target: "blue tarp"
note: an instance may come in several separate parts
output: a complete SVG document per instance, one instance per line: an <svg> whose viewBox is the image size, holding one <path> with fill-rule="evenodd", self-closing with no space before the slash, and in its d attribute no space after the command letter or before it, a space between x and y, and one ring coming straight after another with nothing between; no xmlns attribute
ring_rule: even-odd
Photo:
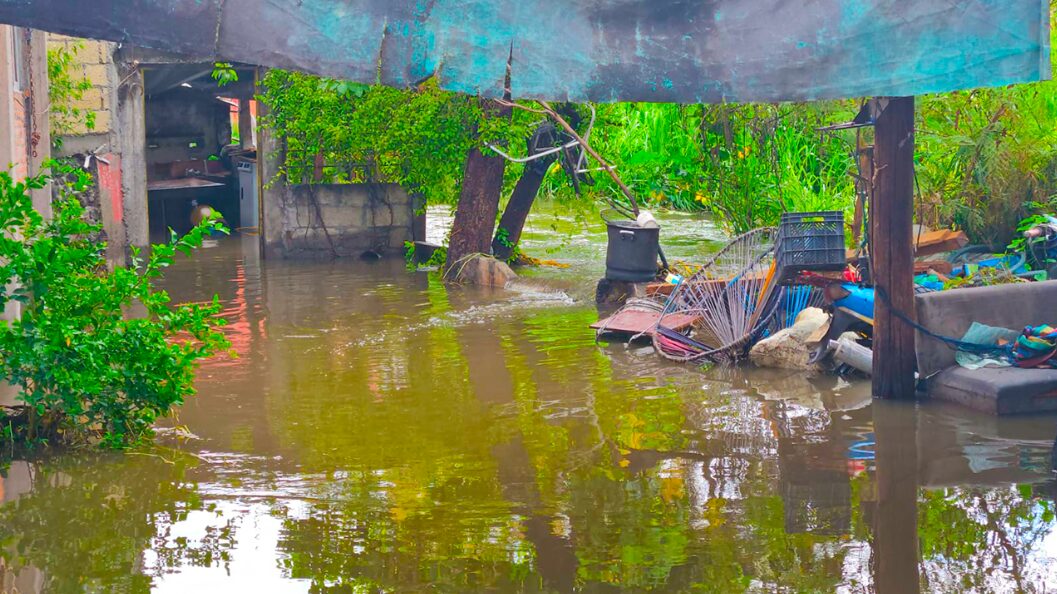
<svg viewBox="0 0 1057 594"><path fill-rule="evenodd" d="M1048 0L161 0L0 0L0 22L175 52L193 59L227 61L291 69L361 82L408 86L435 76L443 88L490 97L502 96L508 65L513 97L584 101L643 100L687 103L809 100L884 95L901 96L1034 81L1049 77Z"/></svg>

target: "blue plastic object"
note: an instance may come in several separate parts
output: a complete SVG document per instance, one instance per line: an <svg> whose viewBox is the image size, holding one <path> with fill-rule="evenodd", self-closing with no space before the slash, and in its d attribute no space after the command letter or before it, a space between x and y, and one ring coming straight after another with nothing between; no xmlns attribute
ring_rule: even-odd
<svg viewBox="0 0 1057 594"><path fill-rule="evenodd" d="M872 320L874 316L874 308L875 292L873 288L860 287L859 285L848 283L842 283L842 288L849 292L849 295L834 302L835 307L844 307L862 316Z"/></svg>

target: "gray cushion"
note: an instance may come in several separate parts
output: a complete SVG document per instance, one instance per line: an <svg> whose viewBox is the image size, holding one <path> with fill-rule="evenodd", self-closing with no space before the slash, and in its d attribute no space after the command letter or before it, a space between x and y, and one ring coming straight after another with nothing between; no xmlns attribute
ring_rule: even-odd
<svg viewBox="0 0 1057 594"><path fill-rule="evenodd" d="M960 339L974 321L991 326L1020 330L1028 325L1051 324L1057 325L1057 281L1039 282L945 291L920 295L916 297L917 318L920 324L940 335ZM926 378L950 366L955 365L955 351L944 343L919 332L916 337L916 345L919 375Z"/></svg>
<svg viewBox="0 0 1057 594"><path fill-rule="evenodd" d="M1057 411L1057 370L1046 369L988 368L974 370L953 366L935 375L928 382L929 394L932 398L958 403L981 411L1002 415L1010 414Z"/></svg>

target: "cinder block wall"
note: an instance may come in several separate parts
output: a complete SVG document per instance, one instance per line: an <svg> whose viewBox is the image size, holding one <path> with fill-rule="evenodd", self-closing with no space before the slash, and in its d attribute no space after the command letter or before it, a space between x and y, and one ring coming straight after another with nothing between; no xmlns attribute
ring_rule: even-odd
<svg viewBox="0 0 1057 594"><path fill-rule="evenodd" d="M110 42L76 38L55 34L48 34L48 49L62 48L74 55L74 77L82 76L92 84L79 101L74 102L73 106L93 112L95 116L95 128L91 131L81 122L68 132L70 136L106 135L112 131L114 116L113 93L117 81L112 80L113 56L115 45Z"/></svg>
<svg viewBox="0 0 1057 594"><path fill-rule="evenodd" d="M398 256L403 253L405 241L412 241L416 204L403 188L394 184L340 184L294 185L277 184L270 195L278 200L265 202L266 215L273 223L265 238L265 249L268 254L286 258L358 257L367 252L375 252L384 256Z"/></svg>
<svg viewBox="0 0 1057 594"><path fill-rule="evenodd" d="M118 48L116 43L48 34L49 49L63 48L73 55L72 76L88 80L92 85L73 106L94 113L94 127L90 130L82 120L61 134L62 148L59 156L82 156L89 153L97 154L103 160L90 164L98 190L100 219L109 242L108 260L116 264L124 263L127 245L146 245L148 239L143 94L142 74L138 68L117 58Z"/></svg>

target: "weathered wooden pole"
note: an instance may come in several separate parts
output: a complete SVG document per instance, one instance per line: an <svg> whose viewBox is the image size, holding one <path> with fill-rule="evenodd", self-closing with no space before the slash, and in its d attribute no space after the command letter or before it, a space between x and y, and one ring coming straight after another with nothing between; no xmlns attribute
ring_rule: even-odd
<svg viewBox="0 0 1057 594"><path fill-rule="evenodd" d="M914 319L913 248L914 104L913 96L874 99L882 104L882 110L876 121L873 178L873 202L870 206L871 274L877 290L875 305L873 351L873 396L877 398L912 399L915 395L915 355L914 328L894 314L894 309Z"/></svg>

